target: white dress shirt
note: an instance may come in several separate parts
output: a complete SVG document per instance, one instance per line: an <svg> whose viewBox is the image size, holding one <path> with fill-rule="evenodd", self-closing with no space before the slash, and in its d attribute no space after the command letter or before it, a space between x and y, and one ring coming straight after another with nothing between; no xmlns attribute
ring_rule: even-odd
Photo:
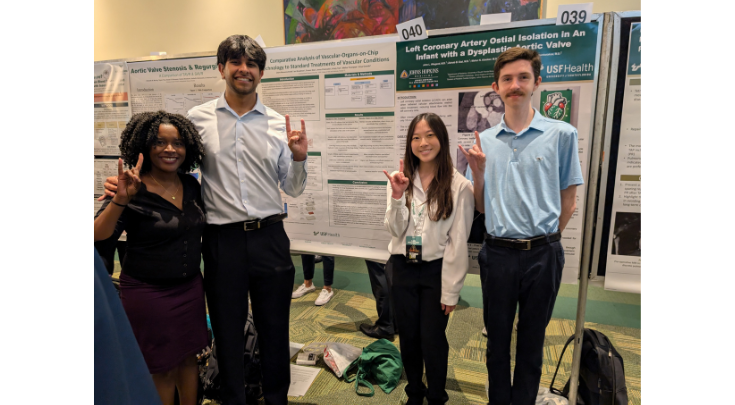
<svg viewBox="0 0 735 405"><path fill-rule="evenodd" d="M456 306L468 269L468 250L467 241L473 220L474 208L474 197L471 183L454 169L451 187L453 206L452 214L444 220L432 221L428 216L430 210L425 209L422 232L422 261L430 261L443 258L442 269L442 285L441 304ZM413 236L415 228L412 217L406 205L405 192L400 200L393 199L391 186L389 182L387 186L388 202L384 223L392 238L388 248L391 254L406 255L406 236ZM413 198L418 212L427 199L417 170L413 183Z"/></svg>
<svg viewBox="0 0 735 405"><path fill-rule="evenodd" d="M191 120L201 136L205 152L201 170L202 176L202 197L207 213L207 223L212 224L225 224L270 216L285 212L278 186L289 196L297 197L305 190L307 173L306 160L294 163L292 153L288 147L284 116L263 105L258 97L254 109L240 116L228 105L223 95L219 98L190 109L186 117Z"/></svg>

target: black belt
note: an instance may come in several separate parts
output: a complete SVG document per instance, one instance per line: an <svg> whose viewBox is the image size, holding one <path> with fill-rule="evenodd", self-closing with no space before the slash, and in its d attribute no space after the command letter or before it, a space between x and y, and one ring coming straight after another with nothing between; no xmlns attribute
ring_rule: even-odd
<svg viewBox="0 0 735 405"><path fill-rule="evenodd" d="M521 250L529 250L535 247L545 245L557 241L561 239L561 232L556 232L551 234L538 236L527 239L520 239L498 238L486 233L485 236L485 240L488 245L497 246Z"/></svg>
<svg viewBox="0 0 735 405"><path fill-rule="evenodd" d="M221 228L228 229L237 229L247 231L255 230L260 229L279 222L283 220L288 217L287 212L282 214L277 214L270 216L263 219L259 219L251 220L219 225Z"/></svg>

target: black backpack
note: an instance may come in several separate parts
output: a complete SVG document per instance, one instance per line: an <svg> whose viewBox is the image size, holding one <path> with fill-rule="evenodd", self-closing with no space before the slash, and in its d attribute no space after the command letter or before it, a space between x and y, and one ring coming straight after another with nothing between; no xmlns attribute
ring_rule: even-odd
<svg viewBox="0 0 735 405"><path fill-rule="evenodd" d="M628 405L628 399L622 358L605 335L595 330L589 329L584 329L583 336L580 370L577 398L577 405ZM558 372L566 347L574 340L574 334L567 341L563 349L550 386L550 392L568 398L569 394L571 378L567 382L562 391L553 388L554 381Z"/></svg>
<svg viewBox="0 0 735 405"><path fill-rule="evenodd" d="M248 404L258 404L258 400L263 397L261 385L261 369L259 355L259 350L257 340L257 332L255 329L251 313L250 312L244 329L245 337L244 360L245 374L246 396ZM212 338L211 354L200 368L200 383L202 386L204 398L217 401L221 400L220 391L220 379L217 360L216 349L216 342Z"/></svg>

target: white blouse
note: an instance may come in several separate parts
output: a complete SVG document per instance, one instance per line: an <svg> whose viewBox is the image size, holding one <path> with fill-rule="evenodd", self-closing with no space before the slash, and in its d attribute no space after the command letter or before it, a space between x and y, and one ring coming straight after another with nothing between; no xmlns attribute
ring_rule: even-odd
<svg viewBox="0 0 735 405"><path fill-rule="evenodd" d="M422 232L422 261L430 261L443 258L442 269L442 289L441 304L456 306L468 269L468 252L467 241L473 220L474 208L474 197L471 182L454 169L451 187L453 206L452 214L444 220L432 221L428 216L430 210L425 209ZM387 184L387 207L384 224L392 236L388 249L391 254L406 255L406 236L413 236L415 227L409 210L406 206L405 192L400 200L393 199L391 185ZM413 198L418 212L427 199L417 170L413 183Z"/></svg>

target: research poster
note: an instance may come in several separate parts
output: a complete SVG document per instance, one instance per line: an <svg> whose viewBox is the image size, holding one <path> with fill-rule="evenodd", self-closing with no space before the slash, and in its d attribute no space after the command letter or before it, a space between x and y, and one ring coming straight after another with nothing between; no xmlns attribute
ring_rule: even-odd
<svg viewBox="0 0 735 405"><path fill-rule="evenodd" d="M419 112L435 112L442 118L450 134L451 155L458 170L463 174L467 167L467 162L457 145L469 148L475 143L474 131L481 132L499 123L505 110L503 101L492 89L494 63L500 53L512 47L519 46L537 50L542 58L542 83L533 96L533 106L546 116L569 123L578 129L578 154L587 181L589 139L592 129L595 94L596 51L598 42L598 23L590 23L571 26L550 25L462 34L397 43L395 156L394 171L404 152L408 125ZM577 208L563 234L563 243L566 261L562 283L576 283L580 265L584 207L585 185L577 188ZM480 274L476 256L481 245L470 244L470 273Z"/></svg>
<svg viewBox="0 0 735 405"><path fill-rule="evenodd" d="M288 216L285 225L293 249L328 254L362 257L380 261L387 261L390 236L383 226L386 204L386 178L382 170L394 170L395 106L395 36L384 38L372 38L356 41L338 41L331 43L303 44L296 47L266 48L267 60L265 72L258 91L263 103L281 114L290 116L292 127L299 127L301 118L305 120L308 143L308 172L306 189L301 196L294 198L281 193Z"/></svg>
<svg viewBox="0 0 735 405"><path fill-rule="evenodd" d="M118 175L118 159L94 159L94 195L97 196L104 194L104 182L107 177L116 176Z"/></svg>
<svg viewBox="0 0 735 405"><path fill-rule="evenodd" d="M215 56L206 57L179 59L170 59L142 62L132 62L128 64L131 90L131 109L133 114L163 110L185 116L189 109L219 97L224 90L226 84L219 73Z"/></svg>
<svg viewBox="0 0 735 405"><path fill-rule="evenodd" d="M605 289L609 290L636 293L641 293L641 73L641 23L633 23L631 28L626 78L624 91L614 189L605 279Z"/></svg>
<svg viewBox="0 0 735 405"><path fill-rule="evenodd" d="M120 134L129 120L131 113L129 102L128 70L125 62L102 62L94 64L94 156L119 156L119 140Z"/></svg>

